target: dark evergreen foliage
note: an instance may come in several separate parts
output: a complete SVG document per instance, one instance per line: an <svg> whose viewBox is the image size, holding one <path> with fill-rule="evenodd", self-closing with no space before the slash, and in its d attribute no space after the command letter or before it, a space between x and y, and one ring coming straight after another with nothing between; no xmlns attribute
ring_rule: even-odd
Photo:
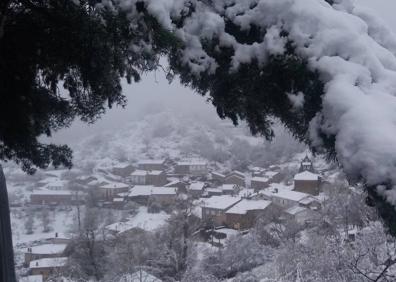
<svg viewBox="0 0 396 282"><path fill-rule="evenodd" d="M69 125L77 117L86 122L93 122L105 112L106 108L115 105L124 106L127 100L122 94L120 80L123 76L130 82L139 80L141 71L153 69L166 45L173 40L168 33L163 31L153 19L142 14L143 20L137 22L137 26L132 29L127 14L104 8L95 8L96 1L81 1L78 6L74 1L38 0L5 1L1 7L0 60L0 91L2 102L0 106L0 159L19 162L25 171L32 173L36 167L44 168L51 164L56 167L60 165L71 167L72 151L67 147L41 143L36 139L42 135L50 136L52 132ZM144 52L134 53L129 45L141 41L150 42L153 48L152 55ZM66 91L59 89L62 84Z"/></svg>

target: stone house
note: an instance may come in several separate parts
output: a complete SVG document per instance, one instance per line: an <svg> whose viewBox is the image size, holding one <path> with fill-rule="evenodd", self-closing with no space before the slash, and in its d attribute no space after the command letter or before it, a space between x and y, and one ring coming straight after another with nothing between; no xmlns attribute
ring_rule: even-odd
<svg viewBox="0 0 396 282"><path fill-rule="evenodd" d="M125 165L121 166L113 167L112 172L114 174L118 176L120 176L124 178L128 177L135 169L134 166L130 165Z"/></svg>
<svg viewBox="0 0 396 282"><path fill-rule="evenodd" d="M58 257L54 258L45 258L31 261L29 265L29 271L31 275L41 275L43 276L43 280L46 281L48 277L52 275L60 272L65 268L67 261L68 257Z"/></svg>
<svg viewBox="0 0 396 282"><path fill-rule="evenodd" d="M238 193L240 189L240 186L236 184L223 184L220 188L222 192L223 195L234 195Z"/></svg>
<svg viewBox="0 0 396 282"><path fill-rule="evenodd" d="M251 188L255 190L256 191L262 190L268 187L269 187L270 182L268 178L266 177L260 177L256 176L251 179Z"/></svg>
<svg viewBox="0 0 396 282"><path fill-rule="evenodd" d="M70 205L74 203L77 199L73 192L68 190L35 190L30 196L30 203L34 205Z"/></svg>
<svg viewBox="0 0 396 282"><path fill-rule="evenodd" d="M131 184L136 185L145 185L162 186L166 184L167 180L166 175L164 171L156 170L144 171L146 170L135 170L129 177Z"/></svg>
<svg viewBox="0 0 396 282"><path fill-rule="evenodd" d="M206 186L204 182L193 182L189 185L188 190L188 191L194 198L198 198L203 194L205 186Z"/></svg>
<svg viewBox="0 0 396 282"><path fill-rule="evenodd" d="M162 204L169 204L173 203L176 199L178 194L177 188L165 187L156 187L148 185L135 185L128 194L128 198L131 200L141 204L146 205L150 202L154 201L158 202Z"/></svg>
<svg viewBox="0 0 396 282"><path fill-rule="evenodd" d="M227 184L233 184L244 187L245 185L245 176L242 172L236 171L232 171L232 172L228 174L225 178L224 183Z"/></svg>
<svg viewBox="0 0 396 282"><path fill-rule="evenodd" d="M255 224L258 217L264 215L264 213L270 210L272 205L271 201L265 200L261 200L243 199L225 212L226 216L226 225L230 228L241 230L252 228Z"/></svg>
<svg viewBox="0 0 396 282"><path fill-rule="evenodd" d="M24 254L24 262L27 267L31 261L40 259L45 258L49 258L62 257L63 254L67 246L66 244L45 244L36 246L29 247L27 248Z"/></svg>
<svg viewBox="0 0 396 282"><path fill-rule="evenodd" d="M129 190L129 185L124 183L109 183L104 185L103 185L96 188L96 193L99 199L107 201L112 201L114 197L115 198L118 197L118 194L128 192Z"/></svg>
<svg viewBox="0 0 396 282"><path fill-rule="evenodd" d="M219 196L223 194L223 191L219 188L206 188L204 194L204 196L210 197L215 196Z"/></svg>
<svg viewBox="0 0 396 282"><path fill-rule="evenodd" d="M202 210L202 220L208 224L212 224L216 226L225 225L226 223L226 216L225 212L232 207L242 200L240 197L227 195L222 195L220 196L213 196L204 200L201 206Z"/></svg>
<svg viewBox="0 0 396 282"><path fill-rule="evenodd" d="M223 174L219 172L211 172L211 177L212 181L220 185L221 184L223 184L225 180L226 176Z"/></svg>
<svg viewBox="0 0 396 282"><path fill-rule="evenodd" d="M148 171L146 177L146 185L161 186L163 186L168 183L166 175L164 171L156 170L150 170L152 171Z"/></svg>
<svg viewBox="0 0 396 282"><path fill-rule="evenodd" d="M270 170L271 171L265 171L262 176L268 178L268 182L271 183L277 183L281 182L283 177L282 173L278 171L274 171Z"/></svg>
<svg viewBox="0 0 396 282"><path fill-rule="evenodd" d="M300 224L304 224L309 221L313 217L315 212L310 209L300 206L293 206L284 211L284 215L287 219L288 218L295 220L295 221Z"/></svg>
<svg viewBox="0 0 396 282"><path fill-rule="evenodd" d="M143 160L139 161L137 165L139 170L144 170L148 171L153 170L157 170L162 171L166 169L166 160L164 159L159 159L157 160Z"/></svg>
<svg viewBox="0 0 396 282"><path fill-rule="evenodd" d="M190 185L186 182L181 180L174 180L164 185L164 187L171 188L177 188L178 193L187 193L187 187Z"/></svg>
<svg viewBox="0 0 396 282"><path fill-rule="evenodd" d="M175 168L175 173L178 174L185 175L202 176L207 174L208 172L207 162L203 161L184 161L182 162L177 162Z"/></svg>
<svg viewBox="0 0 396 282"><path fill-rule="evenodd" d="M311 172L309 171L304 171L299 173L294 176L294 190L300 192L307 193L313 195L318 195L320 186L321 179L319 175Z"/></svg>

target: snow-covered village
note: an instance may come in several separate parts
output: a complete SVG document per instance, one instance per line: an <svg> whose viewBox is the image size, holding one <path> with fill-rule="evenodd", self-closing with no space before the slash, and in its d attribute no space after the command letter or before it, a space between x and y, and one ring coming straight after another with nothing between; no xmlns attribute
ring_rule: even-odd
<svg viewBox="0 0 396 282"><path fill-rule="evenodd" d="M381 264L395 245L387 235L373 209L362 204L367 198L360 188L349 184L344 174L335 163L313 154L280 128L275 142L264 141L259 137L251 137L244 126L235 127L226 122L210 121L185 128L193 120L189 113L176 115L170 110L152 114L141 120L131 122L126 128L88 138L75 149L78 164L73 169L43 170L29 177L15 167L4 167L8 182L17 271L22 281L227 281L289 281L294 267L314 278L325 277L332 281L335 269L353 281L362 281L357 271L381 272ZM166 134L159 129L165 119L167 124ZM357 255L362 255L357 264L352 264Z"/></svg>
<svg viewBox="0 0 396 282"><path fill-rule="evenodd" d="M396 282L396 93L396 0L207 0L3 0L0 6L0 282Z"/></svg>

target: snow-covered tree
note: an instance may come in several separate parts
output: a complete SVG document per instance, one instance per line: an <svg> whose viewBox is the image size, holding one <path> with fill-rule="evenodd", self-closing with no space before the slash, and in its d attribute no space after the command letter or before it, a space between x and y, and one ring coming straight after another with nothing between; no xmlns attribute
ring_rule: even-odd
<svg viewBox="0 0 396 282"><path fill-rule="evenodd" d="M26 234L31 234L33 233L34 221L34 215L32 213L28 213L25 221L25 230Z"/></svg>
<svg viewBox="0 0 396 282"><path fill-rule="evenodd" d="M41 213L41 220L42 228L43 232L50 232L52 230L50 224L51 224L51 220L49 210L45 208L44 208Z"/></svg>

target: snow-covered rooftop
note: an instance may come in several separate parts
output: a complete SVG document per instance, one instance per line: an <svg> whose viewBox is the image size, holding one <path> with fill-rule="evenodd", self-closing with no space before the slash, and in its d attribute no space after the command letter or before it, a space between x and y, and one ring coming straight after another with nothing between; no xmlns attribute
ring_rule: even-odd
<svg viewBox="0 0 396 282"><path fill-rule="evenodd" d="M28 275L30 276L20 277L19 282L43 282L44 280L43 281L43 276L41 275Z"/></svg>
<svg viewBox="0 0 396 282"><path fill-rule="evenodd" d="M154 276L142 270L141 271L137 271L131 274L125 274L117 281L120 282L161 282L163 281Z"/></svg>
<svg viewBox="0 0 396 282"><path fill-rule="evenodd" d="M181 161L176 163L178 164L176 165L181 166L190 166L194 165L205 166L207 165L207 162L205 161Z"/></svg>
<svg viewBox="0 0 396 282"><path fill-rule="evenodd" d="M147 171L143 170L136 170L134 171L129 175L134 176L145 176L147 175Z"/></svg>
<svg viewBox="0 0 396 282"><path fill-rule="evenodd" d="M42 244L44 245L40 245L27 248L26 251L27 253L38 254L59 254L63 253L67 246L66 244Z"/></svg>
<svg viewBox="0 0 396 282"><path fill-rule="evenodd" d="M273 171L266 171L265 173L264 171L264 176L270 178L274 177L275 175L279 174L279 172Z"/></svg>
<svg viewBox="0 0 396 282"><path fill-rule="evenodd" d="M231 172L226 176L227 178L232 176L236 176L242 178L246 177L245 176L244 173L243 173L239 171L235 170Z"/></svg>
<svg viewBox="0 0 396 282"><path fill-rule="evenodd" d="M49 177L39 182L44 184L43 188L46 188L51 189L53 187L55 188L62 187L66 186L68 183L68 181L59 179L60 178L51 177Z"/></svg>
<svg viewBox="0 0 396 282"><path fill-rule="evenodd" d="M291 207L285 211L287 213L291 215L295 215L301 212L308 210L307 208L296 205L296 206Z"/></svg>
<svg viewBox="0 0 396 282"><path fill-rule="evenodd" d="M294 176L294 180L310 180L312 181L317 180L319 179L319 175L308 171L304 171L300 173L299 173Z"/></svg>
<svg viewBox="0 0 396 282"><path fill-rule="evenodd" d="M222 193L222 190L219 188L206 188L206 191L209 192Z"/></svg>
<svg viewBox="0 0 396 282"><path fill-rule="evenodd" d="M164 185L164 187L173 187L178 184L180 183L183 184L185 183L179 180L174 180Z"/></svg>
<svg viewBox="0 0 396 282"><path fill-rule="evenodd" d="M146 173L149 175L159 175L163 173L163 171L159 170L151 170Z"/></svg>
<svg viewBox="0 0 396 282"><path fill-rule="evenodd" d="M202 203L202 207L218 209L224 210L235 204L241 200L241 198L237 196L223 195L219 195L221 196L213 196L207 199L203 199Z"/></svg>
<svg viewBox="0 0 396 282"><path fill-rule="evenodd" d="M190 190L201 191L202 191L205 185L205 183L203 182L192 182L189 187Z"/></svg>
<svg viewBox="0 0 396 282"><path fill-rule="evenodd" d="M124 183L116 182L115 183L111 183L100 186L99 188L108 189L114 189L129 188L129 185Z"/></svg>
<svg viewBox="0 0 396 282"><path fill-rule="evenodd" d="M214 172L216 171L210 173L213 175L218 176L222 178L225 178L225 175L219 172Z"/></svg>
<svg viewBox="0 0 396 282"><path fill-rule="evenodd" d="M276 188L268 188L258 192L271 198L272 197L287 199L293 201L297 201L297 202L305 198L306 197L310 197L310 195L305 193L284 189Z"/></svg>
<svg viewBox="0 0 396 282"><path fill-rule="evenodd" d="M55 267L62 267L66 265L68 257L58 257L56 258L45 258L31 261L29 265L29 268L33 269L36 268Z"/></svg>
<svg viewBox="0 0 396 282"><path fill-rule="evenodd" d="M169 187L157 187L146 185L135 185L131 190L128 196L130 197L139 196L161 195L176 195L177 193L177 188Z"/></svg>
<svg viewBox="0 0 396 282"><path fill-rule="evenodd" d="M166 223L170 216L170 215L163 212L152 214L154 213L148 213L146 207L140 207L138 213L132 218L125 222L117 222L109 225L105 227L107 230L119 233L125 232L135 228L139 228L148 231L152 231L157 229Z"/></svg>
<svg viewBox="0 0 396 282"><path fill-rule="evenodd" d="M138 161L138 165L147 165L156 164L161 165L165 163L165 159L148 159L146 160L142 160Z"/></svg>
<svg viewBox="0 0 396 282"><path fill-rule="evenodd" d="M271 204L271 201L265 200L252 200L244 199L229 209L226 213L235 214L245 214L250 210L263 210Z"/></svg>
<svg viewBox="0 0 396 282"><path fill-rule="evenodd" d="M219 188L223 191L233 191L235 190L235 186L237 185L231 184L224 184Z"/></svg>
<svg viewBox="0 0 396 282"><path fill-rule="evenodd" d="M252 181L261 182L267 182L270 180L266 177L254 177L250 180Z"/></svg>
<svg viewBox="0 0 396 282"><path fill-rule="evenodd" d="M72 191L66 190L53 190L43 189L41 190L36 190L31 193L33 195L71 195L72 193Z"/></svg>

